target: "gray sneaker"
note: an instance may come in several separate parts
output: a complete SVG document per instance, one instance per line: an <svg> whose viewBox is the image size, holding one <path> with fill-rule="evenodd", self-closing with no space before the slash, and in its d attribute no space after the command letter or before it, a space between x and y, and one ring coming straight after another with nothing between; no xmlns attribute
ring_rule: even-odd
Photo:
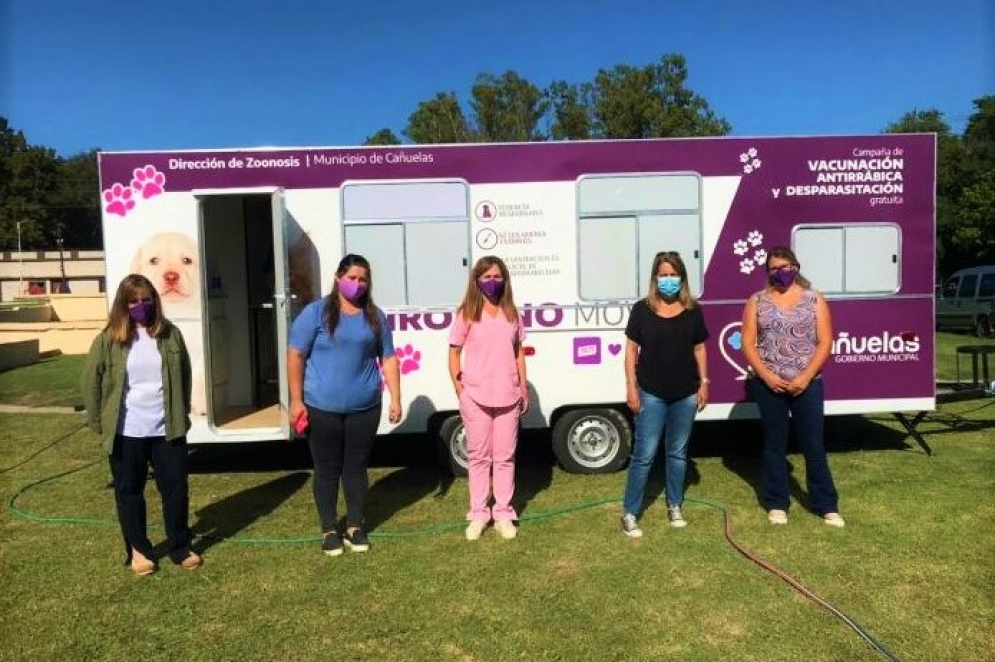
<svg viewBox="0 0 995 662"><path fill-rule="evenodd" d="M630 514L625 514L621 519L621 528L624 535L631 538L641 538L643 534L642 530L639 527L638 522L635 516Z"/></svg>
<svg viewBox="0 0 995 662"><path fill-rule="evenodd" d="M668 507L668 516L671 527L680 528L687 526L687 521L683 518L681 506L677 505Z"/></svg>

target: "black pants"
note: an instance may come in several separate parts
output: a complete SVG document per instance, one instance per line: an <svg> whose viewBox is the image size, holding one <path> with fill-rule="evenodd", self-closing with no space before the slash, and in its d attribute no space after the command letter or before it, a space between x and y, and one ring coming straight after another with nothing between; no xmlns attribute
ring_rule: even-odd
<svg viewBox="0 0 995 662"><path fill-rule="evenodd" d="M109 461L114 483L117 512L127 552L127 563L131 560L132 548L151 560L155 560L153 547L147 535L147 513L144 492L150 463L154 470L155 481L162 500L162 509L171 560L176 563L183 561L190 554L191 531L188 524L189 511L188 464L186 437L166 441L164 437L136 438L117 435Z"/></svg>
<svg viewBox="0 0 995 662"><path fill-rule="evenodd" d="M382 407L378 405L362 412L344 414L325 411L308 406L309 431L308 439L314 466L313 493L323 533L337 530L337 508L339 485L341 479L347 510L347 527L363 527L365 523L366 504L368 489L368 477L367 470L372 447L380 421Z"/></svg>

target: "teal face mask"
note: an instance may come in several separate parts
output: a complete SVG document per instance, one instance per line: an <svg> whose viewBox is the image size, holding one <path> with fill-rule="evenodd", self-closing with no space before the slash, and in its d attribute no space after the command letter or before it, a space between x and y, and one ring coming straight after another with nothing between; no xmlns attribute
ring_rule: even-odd
<svg viewBox="0 0 995 662"><path fill-rule="evenodd" d="M681 289L681 279L676 276L659 276L657 279L657 288L659 293L665 297L672 298L678 295Z"/></svg>

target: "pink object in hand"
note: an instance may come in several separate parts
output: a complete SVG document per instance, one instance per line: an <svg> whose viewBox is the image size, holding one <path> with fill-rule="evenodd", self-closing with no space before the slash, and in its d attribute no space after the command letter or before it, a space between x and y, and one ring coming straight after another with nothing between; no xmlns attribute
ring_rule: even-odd
<svg viewBox="0 0 995 662"><path fill-rule="evenodd" d="M304 435L307 430L309 425L307 413L307 409L301 411L299 415L294 419L293 424L294 431L299 435Z"/></svg>

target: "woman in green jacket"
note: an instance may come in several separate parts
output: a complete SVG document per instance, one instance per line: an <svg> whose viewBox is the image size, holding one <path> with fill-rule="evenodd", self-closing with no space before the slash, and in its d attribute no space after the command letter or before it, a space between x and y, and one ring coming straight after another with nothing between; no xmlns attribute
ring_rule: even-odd
<svg viewBox="0 0 995 662"><path fill-rule="evenodd" d="M93 342L84 368L82 387L89 427L101 437L107 450L114 484L117 513L127 550L126 562L137 576L151 575L157 568L153 547L147 535L144 490L150 463L160 493L170 560L186 569L193 570L203 565L202 557L190 548L188 469L186 434L190 426L191 374L190 359L180 331L163 316L160 297L151 282L143 276L132 274L124 278L119 285L106 326Z"/></svg>

